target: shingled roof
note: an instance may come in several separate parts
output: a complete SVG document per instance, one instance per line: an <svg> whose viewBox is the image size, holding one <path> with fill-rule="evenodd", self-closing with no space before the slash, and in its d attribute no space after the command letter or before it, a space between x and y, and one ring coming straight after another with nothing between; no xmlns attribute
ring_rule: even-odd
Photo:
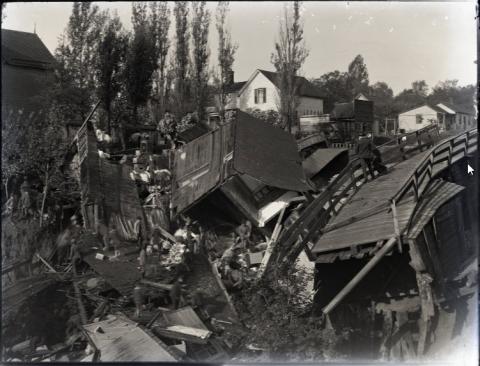
<svg viewBox="0 0 480 366"><path fill-rule="evenodd" d="M32 112L39 113L44 106L45 96L50 84L53 80L53 72L56 61L37 34L10 30L2 29L1 33L2 57L2 106L10 111L17 111L22 110L27 113Z"/></svg>
<svg viewBox="0 0 480 366"><path fill-rule="evenodd" d="M325 97L319 88L318 88L310 82L304 77L300 76L297 76L296 79L299 86L299 96L311 97L316 98L325 98ZM259 69L258 71L260 72L276 86L279 87L278 74L279 73Z"/></svg>
<svg viewBox="0 0 480 366"><path fill-rule="evenodd" d="M437 108L443 109L440 105L441 104L452 110L457 113L459 113L471 115L475 115L475 111L473 107L474 106L471 106L457 105L446 102L441 102L441 103L436 104Z"/></svg>
<svg viewBox="0 0 480 366"><path fill-rule="evenodd" d="M46 69L53 68L55 61L55 59L38 36L37 34L12 30L2 29L1 34L2 56L2 61L13 66L21 66L35 68Z"/></svg>
<svg viewBox="0 0 480 366"><path fill-rule="evenodd" d="M233 93L237 92L242 89L242 88L246 83L246 81L242 81L244 82L236 82L229 85L225 85L225 93L230 94L228 93Z"/></svg>

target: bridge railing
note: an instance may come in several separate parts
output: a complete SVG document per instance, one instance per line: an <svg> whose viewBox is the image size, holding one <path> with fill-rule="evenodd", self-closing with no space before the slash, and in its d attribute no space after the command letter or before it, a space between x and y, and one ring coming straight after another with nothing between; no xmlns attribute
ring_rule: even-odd
<svg viewBox="0 0 480 366"><path fill-rule="evenodd" d="M266 272L272 269L273 263L285 265L296 259L304 248L310 256L306 245L310 239L321 233L331 217L337 214L342 204L342 198L346 198L354 194L367 180L367 169L362 159L353 159L330 183L326 189L310 202L301 215L292 225L282 231L267 265ZM392 198L390 202L375 207L357 215L356 219L369 215L375 211L393 206L404 197L406 193L413 189L416 200L420 198L421 194L434 175L434 168L446 161L447 166L475 149L479 133L475 129L463 132L443 142L431 149L430 153L418 164L414 172ZM348 224L353 221L348 219L328 227L329 231Z"/></svg>
<svg viewBox="0 0 480 366"><path fill-rule="evenodd" d="M332 180L325 190L312 200L308 204L302 213L300 218L287 228L282 231L274 248L266 268L267 273L271 269L271 265L283 257L285 262L290 258L296 258L305 247L305 245L311 237L317 235L326 224L331 216L335 216L343 203L342 199L344 199L353 194L368 180L367 169L363 159L354 159L348 163L346 167ZM307 256L311 256L307 248Z"/></svg>
<svg viewBox="0 0 480 366"><path fill-rule="evenodd" d="M428 183L436 173L451 165L455 161L465 156L476 149L478 138L478 132L476 128L471 130L462 132L442 142L430 150L430 152L418 165L414 172L392 199L397 202L403 198L412 188L417 201L420 197Z"/></svg>
<svg viewBox="0 0 480 366"><path fill-rule="evenodd" d="M376 147L382 152L382 159L384 163L390 163L396 160L405 160L407 154L415 152L419 150L421 151L440 139L440 133L437 125L431 125L419 130L408 133L397 135L391 140ZM408 149L406 149L406 146L415 146Z"/></svg>

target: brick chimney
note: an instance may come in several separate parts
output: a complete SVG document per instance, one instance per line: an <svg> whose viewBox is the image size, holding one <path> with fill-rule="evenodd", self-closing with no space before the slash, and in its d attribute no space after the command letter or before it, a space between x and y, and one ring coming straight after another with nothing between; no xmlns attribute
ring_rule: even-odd
<svg viewBox="0 0 480 366"><path fill-rule="evenodd" d="M232 70L228 71L226 83L228 85L230 85L234 83L234 72L235 71Z"/></svg>

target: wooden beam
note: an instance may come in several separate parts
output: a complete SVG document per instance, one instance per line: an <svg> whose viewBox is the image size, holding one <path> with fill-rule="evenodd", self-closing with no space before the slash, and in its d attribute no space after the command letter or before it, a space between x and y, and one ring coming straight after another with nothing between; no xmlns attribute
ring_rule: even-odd
<svg viewBox="0 0 480 366"><path fill-rule="evenodd" d="M326 314L330 313L353 289L373 268L393 247L398 239L394 237L388 240L385 244L373 257L355 276L322 310L323 313Z"/></svg>

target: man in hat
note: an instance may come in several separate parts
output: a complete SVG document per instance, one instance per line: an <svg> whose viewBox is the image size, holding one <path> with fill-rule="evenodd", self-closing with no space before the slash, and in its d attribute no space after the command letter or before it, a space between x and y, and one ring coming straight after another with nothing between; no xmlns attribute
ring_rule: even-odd
<svg viewBox="0 0 480 366"><path fill-rule="evenodd" d="M372 141L371 134L367 134L366 136L360 136L356 149L357 156L364 161L373 180L375 176L374 174L373 163L374 156L373 152L374 148Z"/></svg>

